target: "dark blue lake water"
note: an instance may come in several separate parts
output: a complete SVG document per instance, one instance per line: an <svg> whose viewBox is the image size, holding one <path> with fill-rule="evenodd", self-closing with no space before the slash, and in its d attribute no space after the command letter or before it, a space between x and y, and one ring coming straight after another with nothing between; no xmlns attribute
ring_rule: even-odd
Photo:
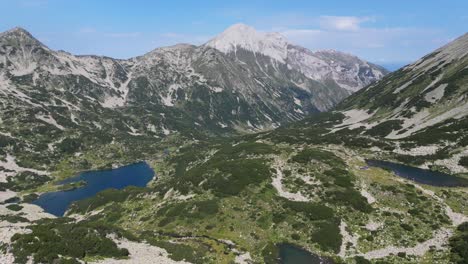
<svg viewBox="0 0 468 264"><path fill-rule="evenodd" d="M463 178L458 177L448 174L440 172L428 170L396 163L386 161L374 160L366 160L367 164L370 166L382 168L391 170L397 175L404 178L420 183L428 185L444 187L455 187L468 186L468 180Z"/></svg>
<svg viewBox="0 0 468 264"><path fill-rule="evenodd" d="M321 257L303 249L299 247L289 244L280 244L279 247L280 260L280 264L331 264L334 262L327 258Z"/></svg>
<svg viewBox="0 0 468 264"><path fill-rule="evenodd" d="M75 201L80 200L94 196L99 192L109 188L118 189L122 189L128 186L132 186L145 187L149 181L153 178L154 172L148 164L144 162L140 162L115 169L96 171L83 172L77 176L70 178L59 183L60 184L65 184L82 181L86 181L86 185L69 191L61 191L46 193L39 196L39 198L32 203L41 207L47 212L57 216L63 216L71 203Z"/></svg>

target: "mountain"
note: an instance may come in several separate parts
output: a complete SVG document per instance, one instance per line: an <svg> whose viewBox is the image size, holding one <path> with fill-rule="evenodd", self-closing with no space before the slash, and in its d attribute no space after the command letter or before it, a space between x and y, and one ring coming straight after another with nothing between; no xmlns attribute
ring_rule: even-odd
<svg viewBox="0 0 468 264"><path fill-rule="evenodd" d="M468 153L468 33L464 35L407 66L386 76L381 80L359 91L346 99L337 106L336 111L344 115L343 121L334 127L333 131L347 131L351 133L383 138L392 141L397 147L394 151L396 158L402 161L423 167L438 166L443 169L457 173L468 172L466 168L462 165L463 159Z"/></svg>
<svg viewBox="0 0 468 264"><path fill-rule="evenodd" d="M429 54L414 63L388 75L380 81L365 88L344 101L336 108L342 111L360 111L366 113L359 118L366 123L367 128L375 127L385 122L395 124L394 129L384 136L391 139L396 139L408 137L433 126L443 123L448 124L465 119L468 114L468 87L467 83L468 77L468 34L465 34L452 42Z"/></svg>
<svg viewBox="0 0 468 264"><path fill-rule="evenodd" d="M325 50L313 52L305 48L289 43L280 33L268 33L258 32L253 28L243 24L235 24L227 29L222 33L206 43L205 45L218 49L222 52L242 61L249 61L245 57L254 57L258 54L272 58L271 64L278 63L285 64L289 69L293 69L298 71L305 75L306 77L319 82L327 86L338 86L345 89L350 92L354 92L369 84L382 78L388 71L381 67L362 60L355 56L333 50Z"/></svg>
<svg viewBox="0 0 468 264"><path fill-rule="evenodd" d="M347 99L337 107L341 110L361 110L367 112L370 125L374 126L383 121L399 120L402 126L395 130L386 136L390 138L402 138L407 137L423 129L451 119L461 119L468 114L467 94L468 88L467 82L468 68L468 34L465 34L447 45L425 56L419 60L385 77L381 81L369 86Z"/></svg>
<svg viewBox="0 0 468 264"><path fill-rule="evenodd" d="M244 25L234 25L203 46L181 45L157 49L142 56L124 60L93 56L75 56L62 51L53 51L35 39L25 30L18 28L2 33L0 38L1 52L1 80L4 86L36 86L35 93L42 93L42 99L49 99L48 92L72 93L81 100L101 109L128 108L145 106L155 108L162 114L184 115L181 119L187 124L198 125L207 130L216 133L232 130L259 130L277 126L282 123L300 119L309 113L328 110L352 92L382 77L387 71L348 55L336 52L313 52L288 44L279 34L264 34ZM238 52L235 58L213 43L225 43L231 40L242 42L255 52ZM181 130L168 122L167 124L153 124L159 133L169 130ZM19 100L28 103L28 88ZM139 128L145 134L148 129ZM277 55L280 51L286 54Z"/></svg>

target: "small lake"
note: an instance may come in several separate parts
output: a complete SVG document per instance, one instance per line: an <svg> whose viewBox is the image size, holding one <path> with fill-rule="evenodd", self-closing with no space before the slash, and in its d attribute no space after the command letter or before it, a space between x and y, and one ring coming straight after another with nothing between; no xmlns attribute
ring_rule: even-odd
<svg viewBox="0 0 468 264"><path fill-rule="evenodd" d="M86 185L67 191L60 191L45 193L39 196L40 197L32 203L41 207L47 212L57 216L63 216L71 203L94 196L99 192L109 188L118 189L122 189L129 186L145 187L149 181L153 179L154 172L148 164L144 162L137 163L121 167L114 169L95 171L84 172L74 177L64 180L58 184L68 184L83 181L87 184Z"/></svg>
<svg viewBox="0 0 468 264"><path fill-rule="evenodd" d="M448 174L440 172L423 169L402 164L385 161L377 160L365 160L369 166L382 168L391 170L398 176L417 182L423 184L442 187L459 187L468 186L468 179L458 177Z"/></svg>
<svg viewBox="0 0 468 264"><path fill-rule="evenodd" d="M280 264L333 264L334 262L330 259L316 255L297 246L290 244L280 244L279 246Z"/></svg>

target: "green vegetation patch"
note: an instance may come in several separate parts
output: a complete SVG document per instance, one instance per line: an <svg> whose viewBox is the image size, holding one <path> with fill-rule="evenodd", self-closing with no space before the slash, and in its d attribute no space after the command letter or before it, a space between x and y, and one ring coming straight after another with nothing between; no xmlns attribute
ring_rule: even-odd
<svg viewBox="0 0 468 264"><path fill-rule="evenodd" d="M0 221L6 221L12 223L18 223L23 222L21 223L28 222L29 222L29 220L19 215L0 215Z"/></svg>
<svg viewBox="0 0 468 264"><path fill-rule="evenodd" d="M20 211L23 207L23 206L16 204L10 204L5 207L9 209L9 210L16 211Z"/></svg>
<svg viewBox="0 0 468 264"><path fill-rule="evenodd" d="M468 156L463 156L465 157L461 157L461 159L459 161L459 165L463 166L467 168L468 168Z"/></svg>
<svg viewBox="0 0 468 264"><path fill-rule="evenodd" d="M25 263L31 255L35 263L61 263L64 261L76 260L91 257L102 257L123 258L129 255L128 249L119 249L115 242L105 236L112 233L119 235L123 234L120 230L109 225L104 225L96 223L83 222L75 223L72 219L66 218L61 218L57 219L43 219L28 227L32 232L28 234L15 234L11 239L12 252L15 258L15 262L21 263Z"/></svg>
<svg viewBox="0 0 468 264"><path fill-rule="evenodd" d="M172 204L167 204L158 210L157 215L163 219L159 222L159 226L164 226L172 222L176 219L186 220L191 221L195 219L204 219L208 217L212 216L218 213L219 208L217 200L207 200L203 201L191 201L183 202Z"/></svg>
<svg viewBox="0 0 468 264"><path fill-rule="evenodd" d="M207 149L206 146L189 146L180 151L181 155L176 156L170 159L169 163L173 165L175 170L174 177L165 178L166 182L158 184L158 191L164 193L173 188L184 195L191 192L200 193L211 190L216 196L223 197L237 195L241 192L248 186L252 184L256 185L270 178L271 175L267 161L263 156L275 152L273 146L262 143L248 141L233 146L232 143L224 143L220 145L213 145L213 149ZM209 159L202 161L208 155Z"/></svg>
<svg viewBox="0 0 468 264"><path fill-rule="evenodd" d="M324 205L316 203L296 201L286 200L288 199L282 199L284 208L289 209L297 213L302 213L306 216L311 220L324 220L333 218L334 214L333 209Z"/></svg>
<svg viewBox="0 0 468 264"><path fill-rule="evenodd" d="M263 259L265 264L277 264L279 259L279 250L278 246L273 243L270 242L263 248L262 253Z"/></svg>
<svg viewBox="0 0 468 264"><path fill-rule="evenodd" d="M369 213L372 211L372 207L368 203L365 197L363 197L356 189L348 188L344 190L338 190L326 192L327 201L333 204L338 204L350 206L354 209L365 213Z"/></svg>
<svg viewBox="0 0 468 264"><path fill-rule="evenodd" d="M196 264L202 264L207 263L205 259L206 257L206 253L210 251L211 247L203 243L191 243L190 245L181 243L174 243L166 241L155 241L150 239L149 242L152 245L163 248L168 252L171 259L175 261L185 261Z"/></svg>
<svg viewBox="0 0 468 264"><path fill-rule="evenodd" d="M311 242L318 243L322 250L338 253L342 242L342 237L340 233L339 226L339 219L332 219L334 220L318 223L315 227L317 228L311 234Z"/></svg>
<svg viewBox="0 0 468 264"><path fill-rule="evenodd" d="M271 173L264 159L227 159L213 158L203 164L195 167L187 171L180 176L176 178L171 179L170 185L179 190L182 194L186 194L191 190L195 190L199 187L206 191L211 190L216 195L221 197L237 195L249 185L254 184L256 185L270 178Z"/></svg>
<svg viewBox="0 0 468 264"><path fill-rule="evenodd" d="M226 145L215 154L219 157L220 156L239 157L246 154L251 155L264 155L268 154L277 153L273 146L268 144L248 141L249 142L243 142L238 144L234 146L230 145Z"/></svg>
<svg viewBox="0 0 468 264"><path fill-rule="evenodd" d="M292 161L303 164L306 164L314 160L320 161L325 163L331 166L335 166L342 165L344 166L344 162L339 158L331 152L323 150L311 148L309 148L300 152L296 155L292 157Z"/></svg>
<svg viewBox="0 0 468 264"><path fill-rule="evenodd" d="M366 134L373 136L384 137L391 133L394 130L398 130L402 128L403 121L401 120L388 120L377 125L366 131Z"/></svg>
<svg viewBox="0 0 468 264"><path fill-rule="evenodd" d="M453 263L464 264L468 263L468 222L466 222L458 226L458 227L455 235L451 238L450 237L449 244L451 253L450 258Z"/></svg>
<svg viewBox="0 0 468 264"><path fill-rule="evenodd" d="M9 189L15 191L21 191L31 189L38 187L51 180L51 178L47 176L37 174L33 172L28 171L24 171L19 173L13 177L8 177L6 182L0 182L0 190Z"/></svg>
<svg viewBox="0 0 468 264"><path fill-rule="evenodd" d="M213 177L203 185L205 189L210 189L219 195L237 195L246 187L251 184L259 184L272 176L268 166L266 166L265 161L258 159L243 159L245 160L229 161L221 161L211 165L213 169L217 170Z"/></svg>
<svg viewBox="0 0 468 264"><path fill-rule="evenodd" d="M77 201L71 204L69 211L72 213L86 213L87 211L91 211L97 208L113 202L118 203L124 202L126 200L148 191L148 188L143 188L130 186L122 190L108 189L100 192L94 196L89 198Z"/></svg>

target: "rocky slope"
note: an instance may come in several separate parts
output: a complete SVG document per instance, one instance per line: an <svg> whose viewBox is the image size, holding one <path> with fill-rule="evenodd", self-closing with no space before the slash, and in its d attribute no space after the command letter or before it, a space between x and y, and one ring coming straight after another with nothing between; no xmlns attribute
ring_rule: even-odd
<svg viewBox="0 0 468 264"><path fill-rule="evenodd" d="M361 110L366 112L368 116L363 121L367 122L371 128L385 121L394 121L401 124L385 137L390 138L404 138L424 129L451 119L454 121L463 119L468 113L468 81L468 34L466 34L415 62L387 76L379 82L369 86L347 99L337 107L341 110Z"/></svg>
<svg viewBox="0 0 468 264"><path fill-rule="evenodd" d="M385 138L393 142L397 147L394 152L401 161L412 163L425 167L435 165L456 173L468 172L467 168L462 165L468 153L468 33L425 56L414 63L388 75L380 81L361 90L340 103L337 108L339 112L345 115L343 122L337 125L333 131L350 130L357 134Z"/></svg>
<svg viewBox="0 0 468 264"><path fill-rule="evenodd" d="M249 63L247 57L251 58L260 55L269 57L271 61L261 63L255 61L256 64L267 65L285 64L288 69L292 69L300 72L309 78L328 86L337 86L343 88L349 92L354 92L373 82L382 78L388 71L379 66L364 61L352 55L332 50L325 50L313 52L305 48L289 43L280 33L270 33L258 32L253 28L243 24L236 24L205 44L233 57L238 60ZM301 87L301 83L295 83Z"/></svg>

